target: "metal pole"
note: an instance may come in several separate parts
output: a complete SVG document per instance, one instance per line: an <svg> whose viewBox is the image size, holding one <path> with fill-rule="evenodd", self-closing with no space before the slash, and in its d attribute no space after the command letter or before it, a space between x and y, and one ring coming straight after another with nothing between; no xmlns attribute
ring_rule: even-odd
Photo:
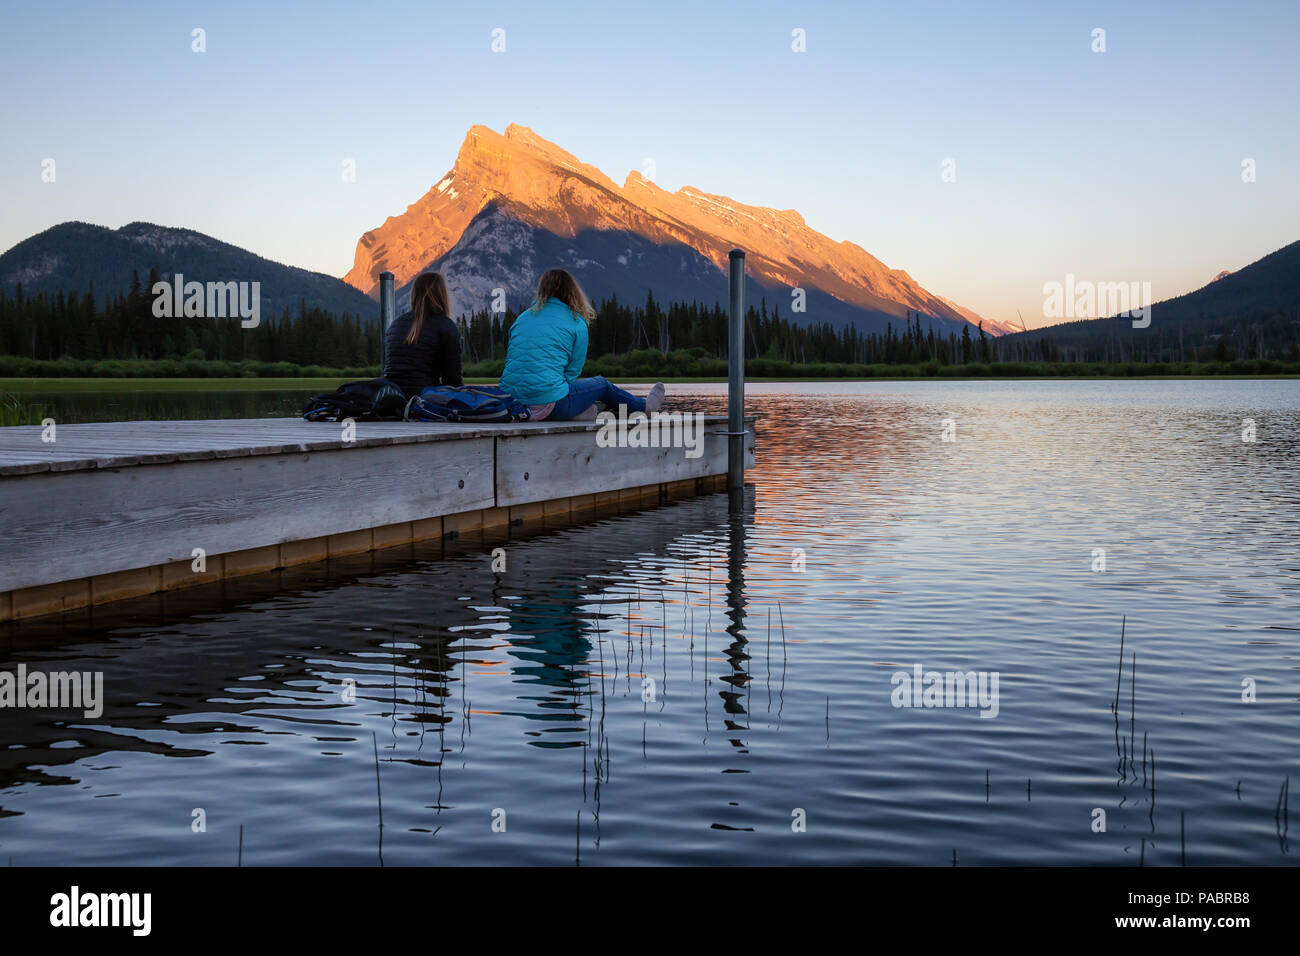
<svg viewBox="0 0 1300 956"><path fill-rule="evenodd" d="M380 273L380 332L381 376L386 365L386 333L394 318L394 273L387 271Z"/></svg>
<svg viewBox="0 0 1300 956"><path fill-rule="evenodd" d="M744 413L744 358L745 328L744 297L745 251L733 248L729 253L730 279L729 345L728 364L728 422L729 442L727 487L730 492L743 491L744 483L745 430Z"/></svg>

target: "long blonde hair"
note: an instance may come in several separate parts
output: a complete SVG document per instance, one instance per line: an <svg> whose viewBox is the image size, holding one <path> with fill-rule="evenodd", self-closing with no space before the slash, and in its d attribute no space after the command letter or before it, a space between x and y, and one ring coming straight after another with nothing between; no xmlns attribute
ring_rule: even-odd
<svg viewBox="0 0 1300 956"><path fill-rule="evenodd" d="M411 295L411 305L413 316L411 327L403 342L407 344L414 344L418 342L426 316L437 315L450 316L451 305L447 285L443 276L436 272L426 272L419 275L413 283Z"/></svg>
<svg viewBox="0 0 1300 956"><path fill-rule="evenodd" d="M567 305L574 314L589 322L595 318L595 309L577 281L569 272L561 269L550 269L542 274L538 284L533 311L538 311L545 306L548 300L555 299Z"/></svg>

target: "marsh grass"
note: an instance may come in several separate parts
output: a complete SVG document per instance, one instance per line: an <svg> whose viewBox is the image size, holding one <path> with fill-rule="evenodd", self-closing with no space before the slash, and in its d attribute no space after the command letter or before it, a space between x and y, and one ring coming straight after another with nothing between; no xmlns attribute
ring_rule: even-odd
<svg viewBox="0 0 1300 956"><path fill-rule="evenodd" d="M45 416L45 409L44 405L25 402L18 396L8 393L0 393L0 427L23 425L39 425Z"/></svg>

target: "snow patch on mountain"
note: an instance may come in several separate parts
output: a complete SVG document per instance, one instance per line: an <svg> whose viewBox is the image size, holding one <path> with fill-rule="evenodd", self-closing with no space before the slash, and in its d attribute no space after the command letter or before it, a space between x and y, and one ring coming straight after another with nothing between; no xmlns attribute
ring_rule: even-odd
<svg viewBox="0 0 1300 956"><path fill-rule="evenodd" d="M65 260L62 256L56 254L42 253L35 256L21 267L11 270L0 278L0 283L7 285L19 283L29 285L53 274L64 264Z"/></svg>
<svg viewBox="0 0 1300 956"><path fill-rule="evenodd" d="M537 278L537 259L532 230L518 220L493 207L474 220L462 235L456 246L428 268L441 272L446 276L454 310L459 313L491 308L498 289L504 289L508 306L518 309L525 296L524 306L531 302L531 289ZM397 302L399 308L409 308L409 285L398 291Z"/></svg>
<svg viewBox="0 0 1300 956"><path fill-rule="evenodd" d="M150 223L132 223L117 230L132 242L160 252L165 252L180 248L201 248L210 249L216 247L202 235L185 230L158 226Z"/></svg>

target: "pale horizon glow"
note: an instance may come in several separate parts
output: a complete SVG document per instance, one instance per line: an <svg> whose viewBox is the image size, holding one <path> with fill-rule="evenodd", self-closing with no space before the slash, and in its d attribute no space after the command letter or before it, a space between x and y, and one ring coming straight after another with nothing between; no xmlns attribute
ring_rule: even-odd
<svg viewBox="0 0 1300 956"><path fill-rule="evenodd" d="M999 322L1044 326L1044 284L1066 280L1149 283L1154 301L1190 291L1300 238L1300 192L1295 186L1300 130L1294 118L1300 5L1276 0L1235 3L1094 3L1068 10L1031 3L901 3L868 10L838 5L663 3L647 9L581 5L378 3L327 7L306 2L270 6L242 1L184 8L157 2L116 9L86 2L6 9L0 34L1 179L5 185L0 251L63 221L82 220L116 228L136 220L193 229L275 260L340 277L351 267L357 239L419 199L446 175L469 127L524 125L620 183L649 158L662 188L690 186L750 205L797 210L818 232L855 244L949 300ZM207 53L191 52L191 30L205 29ZM506 30L506 53L491 52L493 28ZM41 182L42 159L57 163L56 182ZM1092 52L1094 28L1106 29L1106 53ZM807 52L790 50L795 28L806 32ZM356 162L356 183L342 182L341 162ZM1242 182L1242 161L1255 162L1256 182ZM955 182L943 182L944 160L955 160Z"/></svg>

